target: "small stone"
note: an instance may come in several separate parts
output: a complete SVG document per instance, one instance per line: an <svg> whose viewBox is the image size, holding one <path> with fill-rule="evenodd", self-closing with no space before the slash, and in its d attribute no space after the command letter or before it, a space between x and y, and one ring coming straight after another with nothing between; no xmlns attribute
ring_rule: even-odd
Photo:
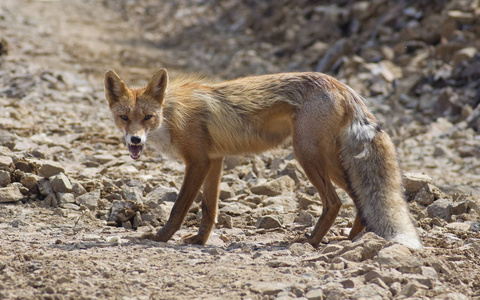
<svg viewBox="0 0 480 300"><path fill-rule="evenodd" d="M292 192L295 187L295 181L288 176L282 176L282 177L266 183L255 186L250 189L252 193L259 195L273 196L277 196L282 194L285 192Z"/></svg>
<svg viewBox="0 0 480 300"><path fill-rule="evenodd" d="M437 300L465 300L472 299L467 296L461 293L451 292L447 293L441 294L440 295L436 295L435 298Z"/></svg>
<svg viewBox="0 0 480 300"><path fill-rule="evenodd" d="M75 196L79 196L84 194L88 191L78 182L73 182L72 185L72 190Z"/></svg>
<svg viewBox="0 0 480 300"><path fill-rule="evenodd" d="M407 173L403 174L403 181L405 189L407 193L417 193L421 188L425 186L432 181L431 177L425 174L421 173Z"/></svg>
<svg viewBox="0 0 480 300"><path fill-rule="evenodd" d="M369 283L364 286L354 293L352 296L353 299L386 299L388 294L387 295L387 290L374 283Z"/></svg>
<svg viewBox="0 0 480 300"><path fill-rule="evenodd" d="M469 24L475 21L475 16L474 14L470 12L466 12L458 10L451 10L447 12L447 16L452 19L461 23L465 23Z"/></svg>
<svg viewBox="0 0 480 300"><path fill-rule="evenodd" d="M224 200L231 198L233 198L235 195L236 194L232 191L230 186L225 182L221 182L219 188L219 199L223 201Z"/></svg>
<svg viewBox="0 0 480 300"><path fill-rule="evenodd" d="M42 179L42 178L36 175L30 174L26 174L20 179L20 183L28 189L30 193L34 194L38 194L39 192L38 180Z"/></svg>
<svg viewBox="0 0 480 300"><path fill-rule="evenodd" d="M121 200L114 200L112 203L112 205L108 221L113 221L118 222L119 220L119 214L122 210L131 206L131 203Z"/></svg>
<svg viewBox="0 0 480 300"><path fill-rule="evenodd" d="M478 222L472 222L471 227L470 231L471 230L473 232L480 232L480 223Z"/></svg>
<svg viewBox="0 0 480 300"><path fill-rule="evenodd" d="M419 296L423 296L424 295L420 295L427 290L427 287L415 281L411 281L406 284L401 291L401 295L407 297Z"/></svg>
<svg viewBox="0 0 480 300"><path fill-rule="evenodd" d="M110 154L95 154L97 155L93 155L93 157L94 161L100 164L105 164L113 160L116 160L116 157Z"/></svg>
<svg viewBox="0 0 480 300"><path fill-rule="evenodd" d="M143 220L139 211L138 210L135 214L135 216L133 218L133 223L132 225L133 229L137 229L138 227L142 226L144 222L143 221Z"/></svg>
<svg viewBox="0 0 480 300"><path fill-rule="evenodd" d="M402 286L400 282L393 282L390 286L390 292L391 292L393 296L400 294L401 290L402 290Z"/></svg>
<svg viewBox="0 0 480 300"><path fill-rule="evenodd" d="M283 208L283 210L281 209L278 211L291 212L295 212L297 209L297 204L292 194L288 195L284 195L276 197L269 197L263 200L262 203L264 207L270 207L268 206L274 207Z"/></svg>
<svg viewBox="0 0 480 300"><path fill-rule="evenodd" d="M97 189L93 191L77 197L75 201L77 202L75 203L81 206L83 205L92 210L96 209L97 205L98 205L98 201L100 198L100 190Z"/></svg>
<svg viewBox="0 0 480 300"><path fill-rule="evenodd" d="M71 191L72 189L72 185L67 177L64 173L60 173L57 175L55 175L50 178L50 182L54 191L60 193L66 193Z"/></svg>
<svg viewBox="0 0 480 300"><path fill-rule="evenodd" d="M361 247L357 247L357 248L347 251L341 254L339 257L344 259L348 261L357 262L363 261L362 260L362 251Z"/></svg>
<svg viewBox="0 0 480 300"><path fill-rule="evenodd" d="M344 288L349 289L357 289L364 285L356 278L348 278L350 279L346 279L340 282L343 286Z"/></svg>
<svg viewBox="0 0 480 300"><path fill-rule="evenodd" d="M1 188L0 189L0 203L18 202L19 201L23 199L24 197L20 190L17 186L11 185L13 186L9 186Z"/></svg>
<svg viewBox="0 0 480 300"><path fill-rule="evenodd" d="M124 185L122 188L122 194L124 199L129 201L136 202L141 202L143 201L143 197L142 192L138 187L134 186L133 187L127 186Z"/></svg>
<svg viewBox="0 0 480 300"><path fill-rule="evenodd" d="M222 227L230 229L234 228L233 227L233 220L232 216L228 215L224 213L222 213L218 215L217 219L217 223L216 223L218 227Z"/></svg>
<svg viewBox="0 0 480 300"><path fill-rule="evenodd" d="M387 242L381 237L372 232L367 232L362 236L361 240L363 240L363 246L361 247L362 251L362 261L365 260L373 258L385 245Z"/></svg>
<svg viewBox="0 0 480 300"><path fill-rule="evenodd" d="M421 274L424 276L431 279L438 279L438 275L436 270L435 269L435 268L427 266L422 266L421 268L420 266Z"/></svg>
<svg viewBox="0 0 480 300"><path fill-rule="evenodd" d="M314 225L314 223L315 219L313 215L309 213L304 211L300 211L294 220L295 223L309 227Z"/></svg>
<svg viewBox="0 0 480 300"><path fill-rule="evenodd" d="M462 214L467 213L467 212L469 208L469 201L457 201L459 202L454 202L452 203L451 212L452 215L458 215Z"/></svg>
<svg viewBox="0 0 480 300"><path fill-rule="evenodd" d="M149 192L145 198L145 202L149 202L153 201L159 203L167 201L170 202L175 202L177 198L178 194L178 190L175 188L171 187L167 187L159 185L160 186L156 186L150 193Z"/></svg>
<svg viewBox="0 0 480 300"><path fill-rule="evenodd" d="M275 282L256 282L252 284L251 289L254 292L259 293L262 295L272 295L274 296L283 291L288 287L288 285L283 283Z"/></svg>
<svg viewBox="0 0 480 300"><path fill-rule="evenodd" d="M455 231L465 232L470 230L472 226L471 224L462 222L452 222L454 223L450 223L445 226L448 229Z"/></svg>
<svg viewBox="0 0 480 300"><path fill-rule="evenodd" d="M305 296L308 300L322 300L324 297L323 290L321 289L315 289L308 291Z"/></svg>
<svg viewBox="0 0 480 300"><path fill-rule="evenodd" d="M23 160L17 160L15 163L15 168L22 171L26 173L33 173L35 168L34 164L22 159Z"/></svg>
<svg viewBox="0 0 480 300"><path fill-rule="evenodd" d="M430 218L434 218L437 217L446 221L449 222L451 218L452 214L452 200L444 198L443 199L439 199L434 202L427 207L427 213Z"/></svg>
<svg viewBox="0 0 480 300"><path fill-rule="evenodd" d="M75 203L75 198L73 194L71 193L57 193L57 197L59 205L61 206L67 203Z"/></svg>
<svg viewBox="0 0 480 300"><path fill-rule="evenodd" d="M55 194L54 193L50 193L42 202L42 206L45 207L57 207L58 205L58 199L57 199Z"/></svg>
<svg viewBox="0 0 480 300"><path fill-rule="evenodd" d="M0 170L0 186L6 187L7 185L11 183L11 181L10 172L2 170Z"/></svg>
<svg viewBox="0 0 480 300"><path fill-rule="evenodd" d="M219 212L235 216L244 214L249 213L253 210L250 207L238 202L229 202L228 204L223 207L219 209Z"/></svg>
<svg viewBox="0 0 480 300"><path fill-rule="evenodd" d="M298 205L303 209L307 209L312 205L321 205L321 202L319 201L315 198L309 195L303 194L302 194L298 196Z"/></svg>
<svg viewBox="0 0 480 300"><path fill-rule="evenodd" d="M411 271L412 269L416 269L422 266L422 261L418 258L412 255L411 251L405 246L400 244L394 244L381 250L378 253L373 259L373 261L379 263L385 268L394 268L398 269L402 271Z"/></svg>
<svg viewBox="0 0 480 300"><path fill-rule="evenodd" d="M45 177L45 178L49 178L57 174L63 172L64 174L65 170L61 164L57 162L53 161L43 161L41 166L39 169L39 175Z"/></svg>
<svg viewBox="0 0 480 300"><path fill-rule="evenodd" d="M38 187L40 194L46 197L54 192L53 188L49 180L45 178L43 178L37 181Z"/></svg>
<svg viewBox="0 0 480 300"><path fill-rule="evenodd" d="M377 285L383 289L387 290L388 288L388 287L384 281L380 278L376 278L372 280L369 282Z"/></svg>
<svg viewBox="0 0 480 300"><path fill-rule="evenodd" d="M416 202L425 206L427 206L433 203L435 199L434 195L431 193L428 187L428 185L427 185L423 187L416 193L414 200L416 201Z"/></svg>
<svg viewBox="0 0 480 300"><path fill-rule="evenodd" d="M381 249L385 246L386 242L385 240L372 232L367 232L359 238L353 243L344 247L339 256L349 261L359 262L365 260L370 259L376 255L380 249Z"/></svg>
<svg viewBox="0 0 480 300"><path fill-rule="evenodd" d="M9 156L0 156L0 169L4 170L8 170L13 168L14 164L13 163L13 159Z"/></svg>
<svg viewBox="0 0 480 300"><path fill-rule="evenodd" d="M270 229L275 228L281 228L282 226L283 221L280 216L270 215L269 215L258 218L256 224L254 225L258 228Z"/></svg>
<svg viewBox="0 0 480 300"><path fill-rule="evenodd" d="M315 251L315 249L311 244L307 243L295 243L291 245L290 245L289 249L294 256L300 256L306 253L309 253Z"/></svg>

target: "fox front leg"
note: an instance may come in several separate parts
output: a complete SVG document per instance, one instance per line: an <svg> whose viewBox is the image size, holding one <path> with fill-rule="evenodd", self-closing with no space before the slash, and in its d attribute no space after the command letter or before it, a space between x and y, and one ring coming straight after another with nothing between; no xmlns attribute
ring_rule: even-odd
<svg viewBox="0 0 480 300"><path fill-rule="evenodd" d="M204 161L199 161L187 164L185 172L184 180L177 199L171 211L170 216L164 227L159 230L156 234L149 233L142 236L143 239L149 239L166 243L181 226L184 220L186 215L198 193L198 192L211 168L212 164L208 159Z"/></svg>
<svg viewBox="0 0 480 300"><path fill-rule="evenodd" d="M196 235L189 235L182 238L183 241L190 244L199 244L204 245L207 241L214 226L217 212L219 192L219 187L223 164L223 158L213 159L212 161L210 170L203 186L203 190L204 198L202 204L202 218L199 230Z"/></svg>

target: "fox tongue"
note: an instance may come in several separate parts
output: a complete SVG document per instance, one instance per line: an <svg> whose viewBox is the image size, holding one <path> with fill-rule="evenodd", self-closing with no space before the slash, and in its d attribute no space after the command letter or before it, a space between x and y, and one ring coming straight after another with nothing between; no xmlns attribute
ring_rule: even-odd
<svg viewBox="0 0 480 300"><path fill-rule="evenodd" d="M140 157L142 150L143 146L141 145L128 145L128 147L130 154L131 158L136 159L140 158Z"/></svg>

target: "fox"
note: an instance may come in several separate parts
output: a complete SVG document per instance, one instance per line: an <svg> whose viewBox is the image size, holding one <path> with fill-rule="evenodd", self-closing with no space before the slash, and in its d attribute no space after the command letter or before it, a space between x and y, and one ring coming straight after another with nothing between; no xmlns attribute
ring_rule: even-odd
<svg viewBox="0 0 480 300"><path fill-rule="evenodd" d="M296 238L294 242L308 243L317 248L337 218L342 203L335 190L333 183L344 190L354 202L357 212L348 238L352 239L364 230L371 231L389 241L397 242L413 249L419 249L423 247L402 190L402 178L394 146L389 136L358 94L352 88L329 75L315 72L296 72L251 76L220 82L213 82L203 78L182 78L170 81L167 70L163 68L157 71L144 87L130 87L112 70L107 71L104 78L105 94L116 126L123 132L131 159L139 159L147 142L155 149L169 157L183 160L185 167L183 182L169 216L163 227L155 233L145 233L142 238L166 243L180 228L192 203L201 189L204 195L201 206L202 215L197 233L182 237L184 243L206 245L215 223L224 157L257 154L280 146L290 139L295 157L321 198L323 210L311 234Z"/></svg>

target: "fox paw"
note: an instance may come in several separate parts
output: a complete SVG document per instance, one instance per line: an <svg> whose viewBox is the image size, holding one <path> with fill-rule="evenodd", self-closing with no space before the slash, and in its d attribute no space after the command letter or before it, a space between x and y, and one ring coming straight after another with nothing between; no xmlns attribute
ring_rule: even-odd
<svg viewBox="0 0 480 300"><path fill-rule="evenodd" d="M144 233L140 238L141 240L146 239L158 242L167 242L168 240L159 235L152 233Z"/></svg>
<svg viewBox="0 0 480 300"><path fill-rule="evenodd" d="M183 242L188 244L205 245L206 242L203 237L197 234L188 234L184 236L183 235L182 240Z"/></svg>
<svg viewBox="0 0 480 300"><path fill-rule="evenodd" d="M305 236L296 238L291 241L291 244L298 243L308 243L312 245L313 247L317 248L319 244L320 243L316 241L309 237Z"/></svg>

